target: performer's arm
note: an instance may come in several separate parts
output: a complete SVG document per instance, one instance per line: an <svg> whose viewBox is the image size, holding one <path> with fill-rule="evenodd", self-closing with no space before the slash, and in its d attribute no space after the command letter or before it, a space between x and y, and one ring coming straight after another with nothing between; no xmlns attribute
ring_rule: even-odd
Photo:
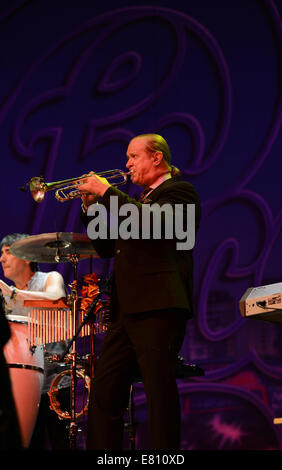
<svg viewBox="0 0 282 470"><path fill-rule="evenodd" d="M43 299L52 300L58 300L58 299L66 296L66 292L63 278L59 272L51 271L48 276L44 287L44 291L39 292L35 291L31 291L21 290L11 286L7 285L4 281L0 280L0 288L4 296L11 298L15 298L23 300L34 300L38 299L45 300Z"/></svg>

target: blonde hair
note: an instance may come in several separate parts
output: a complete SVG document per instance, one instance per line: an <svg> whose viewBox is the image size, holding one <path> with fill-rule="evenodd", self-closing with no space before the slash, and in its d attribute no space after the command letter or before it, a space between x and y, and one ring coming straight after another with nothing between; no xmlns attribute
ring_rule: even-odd
<svg viewBox="0 0 282 470"><path fill-rule="evenodd" d="M146 149L150 152L156 152L158 151L162 153L163 157L169 168L172 176L176 176L181 174L181 172L178 168L173 165L171 165L171 152L168 144L164 138L160 135L152 133L147 133L149 134L142 134L135 137L137 138L141 138L145 137L147 140L147 144Z"/></svg>

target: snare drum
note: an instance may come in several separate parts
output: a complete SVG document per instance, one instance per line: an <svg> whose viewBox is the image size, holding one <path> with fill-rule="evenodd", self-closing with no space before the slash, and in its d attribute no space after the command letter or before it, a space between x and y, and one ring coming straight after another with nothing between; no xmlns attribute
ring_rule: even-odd
<svg viewBox="0 0 282 470"><path fill-rule="evenodd" d="M14 315L7 315L11 333L11 337L4 347L4 353L7 365L9 369L11 385L15 404L18 416L22 440L23 447L28 447L31 439L38 412L44 378L44 354L42 345L31 351L28 346L28 331L27 318Z"/></svg>

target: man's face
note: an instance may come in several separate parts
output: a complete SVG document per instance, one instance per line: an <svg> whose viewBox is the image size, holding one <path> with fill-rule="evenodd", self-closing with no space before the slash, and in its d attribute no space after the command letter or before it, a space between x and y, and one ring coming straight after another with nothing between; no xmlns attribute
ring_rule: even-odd
<svg viewBox="0 0 282 470"><path fill-rule="evenodd" d="M26 270L27 264L31 264L27 261L23 260L16 257L10 253L10 247L6 245L3 245L1 251L1 255L0 260L4 274L5 277L13 281L20 278L22 273Z"/></svg>
<svg viewBox="0 0 282 470"><path fill-rule="evenodd" d="M147 141L145 137L143 138L139 137L132 140L129 144L127 151L127 162L126 167L130 170L131 174L131 179L134 184L141 186L149 186L153 183L156 178L156 168L154 165L154 154L147 151L146 148Z"/></svg>

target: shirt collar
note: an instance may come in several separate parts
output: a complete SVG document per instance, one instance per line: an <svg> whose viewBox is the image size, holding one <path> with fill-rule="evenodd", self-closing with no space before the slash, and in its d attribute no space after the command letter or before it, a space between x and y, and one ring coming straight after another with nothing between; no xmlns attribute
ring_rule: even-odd
<svg viewBox="0 0 282 470"><path fill-rule="evenodd" d="M154 182L154 183L150 185L150 187L152 190L155 189L161 184L165 181L171 178L171 173L166 173L162 175Z"/></svg>

